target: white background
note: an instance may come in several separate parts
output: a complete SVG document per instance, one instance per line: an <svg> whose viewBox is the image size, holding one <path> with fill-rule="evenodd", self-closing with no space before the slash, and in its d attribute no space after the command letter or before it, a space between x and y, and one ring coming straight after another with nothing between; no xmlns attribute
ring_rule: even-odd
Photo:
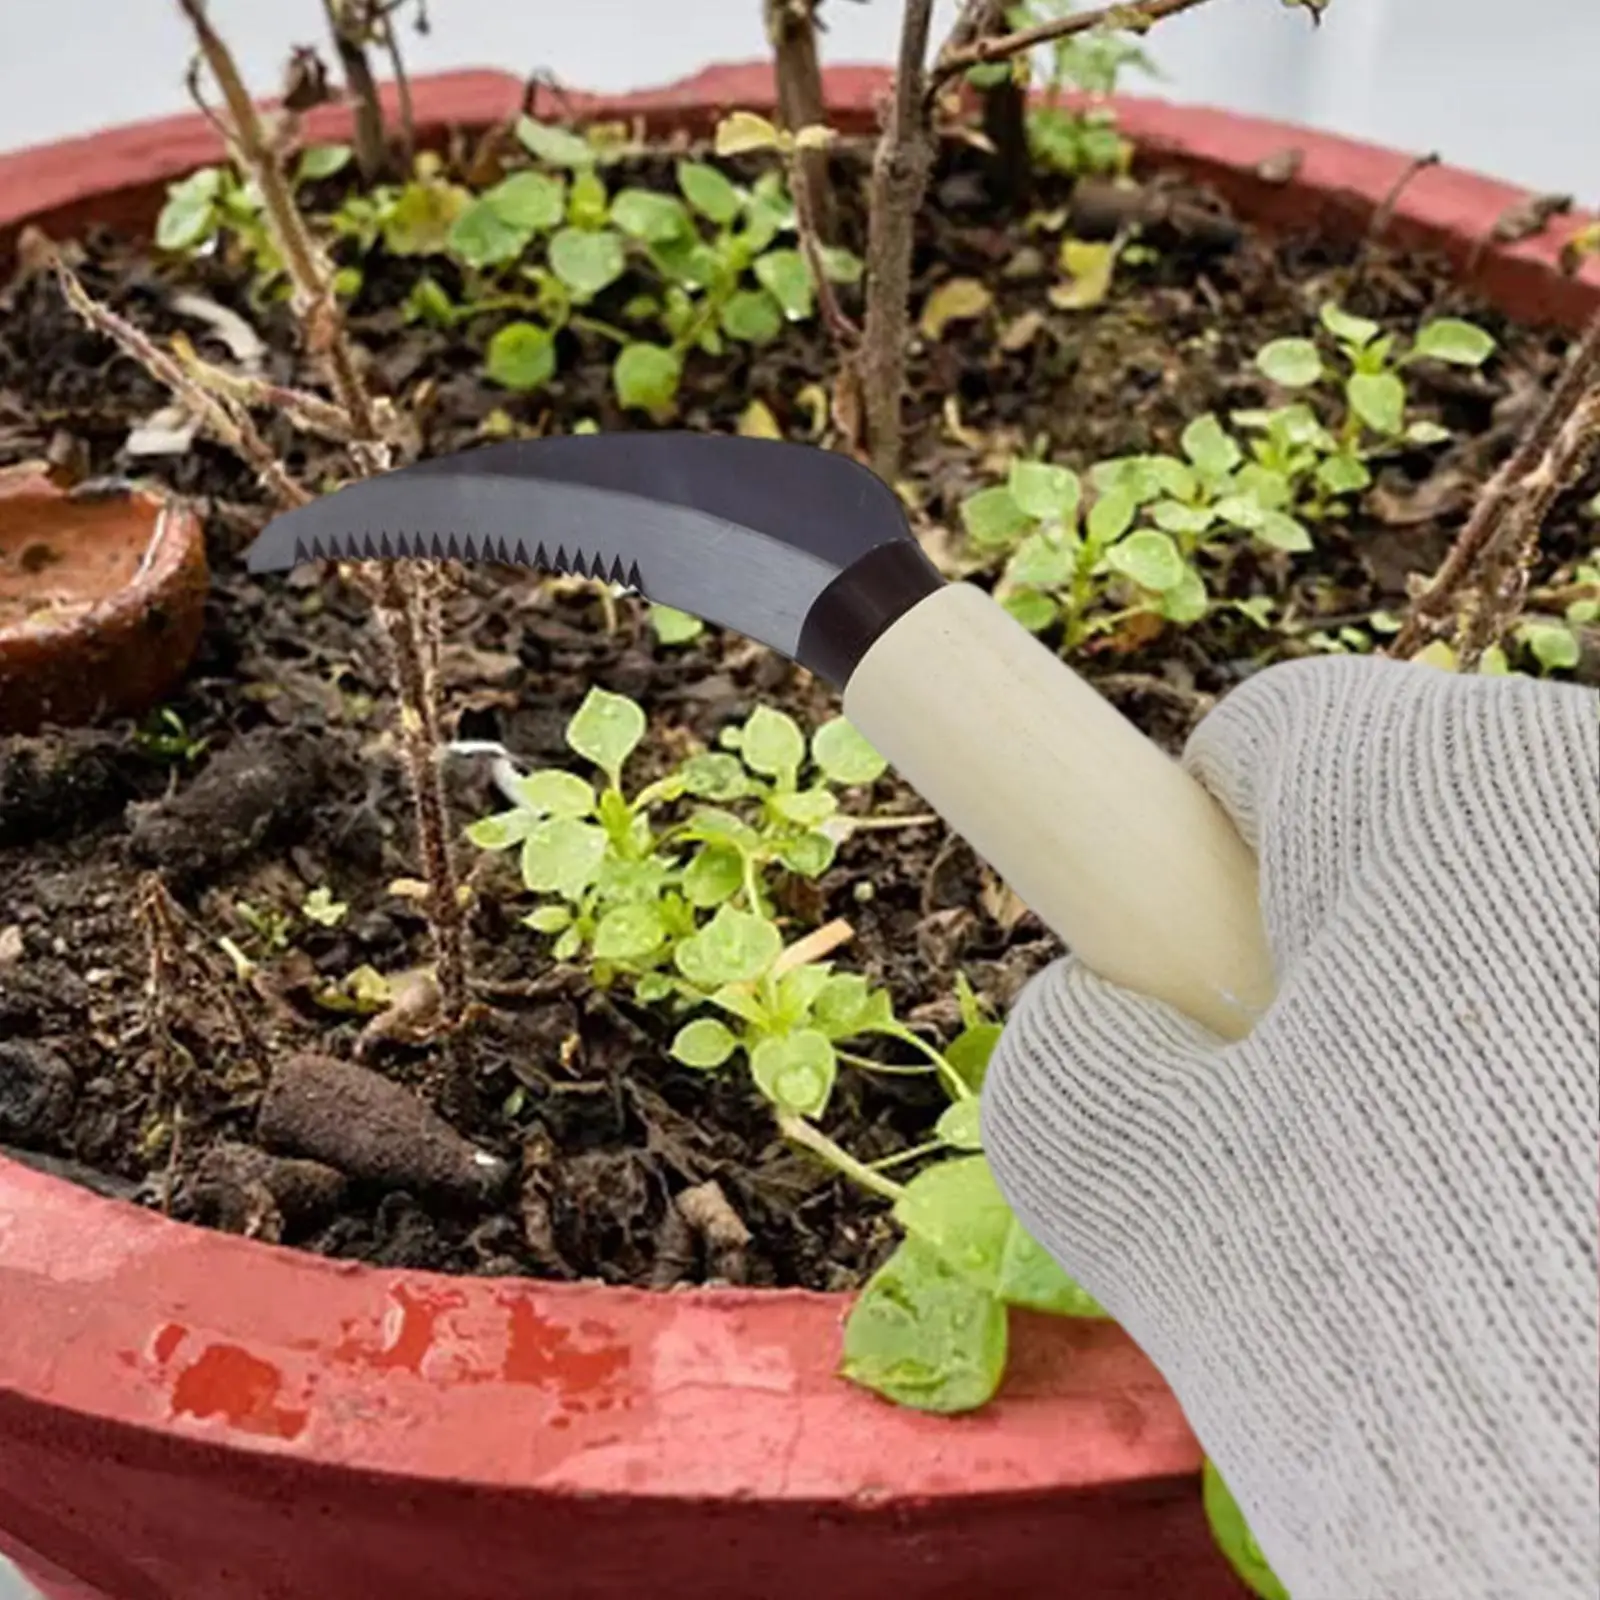
<svg viewBox="0 0 1600 1600"><path fill-rule="evenodd" d="M1600 0L1333 0L1319 30L1276 0L1216 0L1157 29L1151 47L1169 79L1151 92L1298 120L1418 151L1438 148L1445 159L1539 188L1565 190L1590 205L1600 200ZM433 36L410 46L416 70L489 65L519 74L545 67L579 88L629 89L669 81L716 59L746 59L764 54L759 0L432 0ZM0 0L0 150L184 108L185 32L174 0ZM321 38L320 0L212 0L212 11L261 91L274 89L288 45ZM894 47L898 0L826 0L827 56L836 61L888 59ZM938 21L949 19L955 0L939 0Z"/></svg>
<svg viewBox="0 0 1600 1600"><path fill-rule="evenodd" d="M1413 151L1438 150L1446 160L1537 188L1571 193L1590 208L1600 202L1600 0L1334 0L1320 29L1274 0L1217 0L1158 29L1150 43L1165 80L1130 89L1303 122ZM483 65L522 74L544 68L578 89L628 89L664 83L713 61L750 59L765 54L759 0L432 0L432 37L407 40L413 71ZM189 44L173 0L0 0L0 151L186 108L182 79ZM260 93L274 90L289 45L321 40L320 0L212 0L212 11ZM837 62L889 59L893 52L899 6L892 0L827 0L825 58ZM936 21L947 24L955 0L940 0ZM0 1600L15 1594L0 1560Z"/></svg>

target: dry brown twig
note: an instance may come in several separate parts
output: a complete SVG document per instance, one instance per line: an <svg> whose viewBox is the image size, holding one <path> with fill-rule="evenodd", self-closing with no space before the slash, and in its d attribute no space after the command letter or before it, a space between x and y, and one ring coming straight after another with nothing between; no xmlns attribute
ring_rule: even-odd
<svg viewBox="0 0 1600 1600"><path fill-rule="evenodd" d="M827 122L817 44L817 0L763 0L765 29L774 55L779 125L792 134ZM802 172L809 199L810 223L821 242L833 244L837 237L837 216L826 147L793 152L790 163Z"/></svg>
<svg viewBox="0 0 1600 1600"><path fill-rule="evenodd" d="M143 331L94 298L58 250L51 246L47 254L66 300L87 326L109 339L183 403L207 433L249 465L272 500L284 510L308 503L310 495L294 482L243 406L213 392L176 357L163 350Z"/></svg>
<svg viewBox="0 0 1600 1600"><path fill-rule="evenodd" d="M1493 583L1503 581L1504 548L1491 559L1490 553L1510 527L1519 546L1530 538L1525 515L1537 512L1530 536L1535 539L1551 499L1594 443L1581 421L1574 425L1572 420L1585 415L1600 387L1600 315L1598 311L1589 321L1563 373L1508 458L1480 492L1467 521L1435 575L1413 593L1403 625L1385 653L1399 659L1409 658L1441 634L1455 611L1467 582L1481 574Z"/></svg>
<svg viewBox="0 0 1600 1600"><path fill-rule="evenodd" d="M933 120L941 89L970 68L1015 56L1052 41L1105 26L1144 31L1161 20L1204 4L1207 0L1134 0L1060 18L1009 33L994 33L995 13L985 0L969 0L931 68L926 65L932 0L905 0L891 110L875 154L870 195L865 325L855 369L859 376L870 463L890 483L899 477L902 453L902 415L914 227L935 155Z"/></svg>

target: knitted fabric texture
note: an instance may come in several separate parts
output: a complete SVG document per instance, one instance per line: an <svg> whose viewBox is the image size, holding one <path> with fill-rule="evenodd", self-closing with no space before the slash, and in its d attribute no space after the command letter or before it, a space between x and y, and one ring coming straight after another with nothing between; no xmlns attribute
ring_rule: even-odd
<svg viewBox="0 0 1600 1600"><path fill-rule="evenodd" d="M1166 1007L1105 984L1068 958L1039 974L1019 999L984 1086L983 1135L999 1183L1026 1228L1114 1316L1161 1370L1293 1600L1592 1600L1600 1590L1600 1226L1600 697L1583 688L1512 678L1466 678L1394 661L1336 658L1276 666L1233 692L1199 727L1183 758L1254 848L1279 994L1246 1041L1228 1045Z"/></svg>

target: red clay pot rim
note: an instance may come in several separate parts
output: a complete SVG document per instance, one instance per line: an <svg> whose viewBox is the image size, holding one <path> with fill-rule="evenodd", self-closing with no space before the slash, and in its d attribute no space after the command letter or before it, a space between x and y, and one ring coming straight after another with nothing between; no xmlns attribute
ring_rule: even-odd
<svg viewBox="0 0 1600 1600"><path fill-rule="evenodd" d="M1020 1316L1002 1397L979 1414L950 1420L893 1408L834 1376L844 1295L706 1290L655 1293L602 1286L454 1278L339 1263L177 1224L0 1159L0 1309L14 1310L0 1342L0 1395L168 1439L175 1452L209 1448L288 1454L312 1470L366 1472L564 1493L865 1503L1013 1495L1194 1474L1201 1456L1174 1400L1144 1356L1115 1327ZM1409 163L1405 155L1276 123L1145 100L1118 101L1121 123L1150 159L1218 182L1247 216L1302 225L1362 227ZM195 115L152 122L0 157L0 249L25 221L62 228L114 199L146 214L165 183L221 154L213 130ZM1569 279L1558 268L1559 244L1588 219L1573 215L1533 240L1484 248L1472 282L1514 318L1575 327L1600 301L1600 266ZM722 109L773 107L771 68L760 64L714 67L672 86L625 96L570 95L537 109L705 130ZM1523 190L1441 165L1418 174L1399 199L1392 234L1466 259ZM483 126L516 110L523 86L506 74L453 72L415 85L420 127ZM829 72L828 95L839 126L865 132L888 81L886 69L854 67ZM1291 147L1304 154L1289 184L1261 179L1257 164ZM340 137L349 121L327 108L310 118L312 138Z"/></svg>

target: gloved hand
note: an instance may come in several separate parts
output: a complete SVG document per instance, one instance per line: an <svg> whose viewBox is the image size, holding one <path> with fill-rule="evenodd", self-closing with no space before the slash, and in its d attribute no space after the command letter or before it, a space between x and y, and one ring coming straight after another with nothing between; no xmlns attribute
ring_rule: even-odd
<svg viewBox="0 0 1600 1600"><path fill-rule="evenodd" d="M1279 996L1245 1041L1229 1045L1165 1007L1110 986L1067 959L1025 989L991 1063L983 1101L984 1143L1001 1187L1029 1232L1114 1316L1161 1370L1293 1600L1591 1600L1600 1589L1600 1277L1600 697L1582 688L1511 678L1466 678L1394 661L1336 658L1276 666L1232 692L1195 732L1184 763L1223 804L1255 851Z"/></svg>

